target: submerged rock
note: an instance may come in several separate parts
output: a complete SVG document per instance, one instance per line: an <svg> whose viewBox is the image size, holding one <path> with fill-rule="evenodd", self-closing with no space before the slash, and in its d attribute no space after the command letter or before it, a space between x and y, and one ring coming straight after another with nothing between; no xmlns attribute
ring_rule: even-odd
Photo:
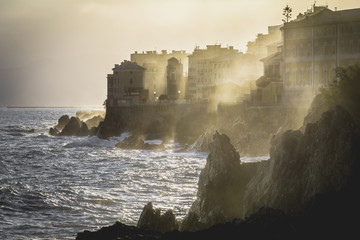
<svg viewBox="0 0 360 240"><path fill-rule="evenodd" d="M60 133L58 129L56 128L50 128L49 133L50 135L54 136L58 136Z"/></svg>
<svg viewBox="0 0 360 240"><path fill-rule="evenodd" d="M155 211L151 202L150 202L146 205L145 205L138 221L137 226L137 228L157 231L163 233L178 230L179 226L174 214L173 214L172 210L168 210L163 214L162 215L160 209L155 209Z"/></svg>
<svg viewBox="0 0 360 240"><path fill-rule="evenodd" d="M198 184L197 198L191 207L181 226L181 231L193 231L206 228L216 224L228 222L236 218L241 218L244 216L243 209L243 198L246 185L254 174L259 163L241 163L239 154L235 149L226 135L216 132L213 137L213 143L209 145L210 152L204 169L201 171Z"/></svg>
<svg viewBox="0 0 360 240"><path fill-rule="evenodd" d="M164 150L165 148L163 144L157 145L158 144L153 144L145 143L143 137L134 135L133 135L126 138L122 141L116 144L115 147L125 149L132 149L151 150Z"/></svg>
<svg viewBox="0 0 360 240"><path fill-rule="evenodd" d="M262 164L255 176L248 184L245 196L245 203L246 215L256 212L260 208L264 206L281 210L288 214L302 212L304 207L308 205L317 195L332 192L337 192L354 185L358 188L360 149L360 136L358 128L348 112L341 107L336 107L335 110L323 113L322 116L318 122L307 124L304 132L290 130L281 135L277 136L272 140L270 152L270 160Z"/></svg>

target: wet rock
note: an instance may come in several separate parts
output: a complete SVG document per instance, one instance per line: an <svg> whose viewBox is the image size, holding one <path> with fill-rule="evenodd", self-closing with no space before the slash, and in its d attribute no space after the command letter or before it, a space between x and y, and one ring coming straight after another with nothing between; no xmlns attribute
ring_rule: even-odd
<svg viewBox="0 0 360 240"><path fill-rule="evenodd" d="M54 136L58 136L60 134L59 130L56 129L58 128L50 128L49 133L50 135Z"/></svg>
<svg viewBox="0 0 360 240"><path fill-rule="evenodd" d="M69 122L68 123L61 132L60 135L63 136L77 136L79 132L82 125L82 124L79 118L75 117L71 117Z"/></svg>
<svg viewBox="0 0 360 240"><path fill-rule="evenodd" d="M81 122L81 126L77 135L78 136L88 136L89 134L89 130L87 124L83 122Z"/></svg>
<svg viewBox="0 0 360 240"><path fill-rule="evenodd" d="M62 116L58 119L58 123L56 127L57 129L58 127L59 131L63 130L64 127L69 123L70 119L68 115L64 115Z"/></svg>
<svg viewBox="0 0 360 240"><path fill-rule="evenodd" d="M307 124L305 132L289 130L282 134L277 136L272 140L270 152L270 160L263 163L254 177L248 184L245 196L245 203L246 215L253 213L263 206L281 210L288 214L292 214L298 212L302 212L304 207L316 196L323 193L336 192L353 185L359 186L356 179L359 179L360 140L359 129L347 111L338 106L334 110L323 113L319 121Z"/></svg>
<svg viewBox="0 0 360 240"><path fill-rule="evenodd" d="M126 137L123 141L116 144L115 146L119 148L126 149L142 149L142 148L144 145L144 141L142 137L131 135L133 136Z"/></svg>
<svg viewBox="0 0 360 240"><path fill-rule="evenodd" d="M239 154L235 149L226 135L216 132L213 137L213 143L209 145L210 152L204 169L201 171L198 184L197 198L191 207L181 226L181 231L192 231L207 228L216 224L228 222L236 218L241 218L244 216L243 209L243 198L246 185L254 174L259 163L241 163Z"/></svg>
<svg viewBox="0 0 360 240"><path fill-rule="evenodd" d="M117 222L113 225L108 227L104 227L99 230L95 232L85 231L77 234L76 240L104 240L125 239L159 239L161 236L161 234L157 232L149 230L141 229L134 226L130 226Z"/></svg>
<svg viewBox="0 0 360 240"><path fill-rule="evenodd" d="M165 148L163 144L158 145L156 144L151 144L145 143L143 137L135 135L133 135L126 138L121 142L118 143L114 146L116 147L124 149L133 149L152 150L164 150Z"/></svg>
<svg viewBox="0 0 360 240"><path fill-rule="evenodd" d="M137 228L157 231L163 233L178 230L179 226L174 214L173 214L172 210L168 210L163 214L162 215L160 209L154 209L152 203L150 202L146 205L145 205L138 221L137 226Z"/></svg>

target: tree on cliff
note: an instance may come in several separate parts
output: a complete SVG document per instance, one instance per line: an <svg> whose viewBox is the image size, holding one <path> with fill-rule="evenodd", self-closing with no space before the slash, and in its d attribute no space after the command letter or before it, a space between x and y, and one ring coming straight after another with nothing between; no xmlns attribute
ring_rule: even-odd
<svg viewBox="0 0 360 240"><path fill-rule="evenodd" d="M359 107L360 99L360 65L354 65L346 68L340 67L336 69L336 75L338 80L330 83L328 86L321 89L321 95L322 93L326 102L329 106L329 108L333 108L337 105L341 106L347 110L358 124L360 123L360 105Z"/></svg>

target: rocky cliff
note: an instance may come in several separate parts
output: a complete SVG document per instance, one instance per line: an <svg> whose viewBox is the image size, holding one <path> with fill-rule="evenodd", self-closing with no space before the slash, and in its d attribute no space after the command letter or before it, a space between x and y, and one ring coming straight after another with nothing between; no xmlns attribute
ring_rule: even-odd
<svg viewBox="0 0 360 240"><path fill-rule="evenodd" d="M360 151L360 136L359 129L348 112L341 107L337 106L334 110L323 113L319 121L307 124L304 133L300 131L289 130L282 134L275 136L272 141L270 151L270 161L262 163L253 179L248 183L245 195L245 205L246 215L256 212L260 208L264 206L282 210L288 214L296 214L303 211L309 204L321 194L338 192L349 188L349 186L358 186Z"/></svg>
<svg viewBox="0 0 360 240"><path fill-rule="evenodd" d="M204 169L201 171L198 184L197 198L191 207L181 226L181 231L193 231L210 227L216 224L228 222L236 218L243 217L243 198L246 185L255 172L259 163L241 163L239 154L235 149L226 135L216 132L213 136L213 141L209 146L210 152Z"/></svg>

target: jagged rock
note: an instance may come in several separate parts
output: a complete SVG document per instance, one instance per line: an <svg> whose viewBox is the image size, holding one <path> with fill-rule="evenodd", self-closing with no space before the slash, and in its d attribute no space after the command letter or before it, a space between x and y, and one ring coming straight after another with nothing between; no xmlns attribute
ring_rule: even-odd
<svg viewBox="0 0 360 240"><path fill-rule="evenodd" d="M263 163L254 177L248 184L245 196L245 203L246 215L256 212L260 208L264 206L281 210L288 214L299 212L317 195L329 192L336 192L355 184L359 177L360 141L360 134L358 128L348 112L341 107L337 106L334 110L323 113L319 121L315 123L308 123L305 129L305 132L289 130L282 134L277 136L272 140L270 152L270 160Z"/></svg>
<svg viewBox="0 0 360 240"><path fill-rule="evenodd" d="M68 123L61 132L60 135L63 136L77 136L79 132L82 125L82 124L79 118L75 117L71 117L69 122Z"/></svg>
<svg viewBox="0 0 360 240"><path fill-rule="evenodd" d="M210 151L205 168L201 171L198 184L197 198L191 207L181 226L181 231L192 231L207 228L213 225L230 221L235 218L240 218L244 216L243 211L243 197L246 185L255 173L258 163L245 163L241 164L240 157L234 148L229 139L226 135L216 132L213 137L213 142L209 147Z"/></svg>
<svg viewBox="0 0 360 240"><path fill-rule="evenodd" d="M77 135L78 136L88 136L89 134L89 130L87 124L83 122L81 122L81 126Z"/></svg>
<svg viewBox="0 0 360 240"><path fill-rule="evenodd" d="M58 127L59 131L63 130L64 127L69 123L70 119L68 115L64 115L62 116L58 119L58 123L56 127L57 129Z"/></svg>
<svg viewBox="0 0 360 240"><path fill-rule="evenodd" d="M163 233L178 230L179 226L174 214L173 213L171 209L167 210L162 216L160 209L155 209L155 211L151 202L150 202L146 205L145 205L138 221L137 226L137 227L141 229L145 229L157 231Z"/></svg>
<svg viewBox="0 0 360 240"><path fill-rule="evenodd" d="M194 150L201 152L209 152L209 145L212 141L213 140L213 136L215 133L215 129L212 129L208 130L199 136L199 137L193 144L189 146L187 150L190 151L196 151Z"/></svg>
<svg viewBox="0 0 360 240"><path fill-rule="evenodd" d="M50 135L55 136L59 135L61 133L56 129L58 128L50 128L49 133Z"/></svg>
<svg viewBox="0 0 360 240"><path fill-rule="evenodd" d="M317 122L321 117L323 113L329 110L329 106L326 102L323 95L321 94L319 94L315 96L307 112L307 114L304 118L302 127L299 129L303 132L304 132L307 125L308 124Z"/></svg>
<svg viewBox="0 0 360 240"><path fill-rule="evenodd" d="M93 127L89 129L89 134L90 136L94 136L97 135L98 129L100 128L96 127Z"/></svg>

